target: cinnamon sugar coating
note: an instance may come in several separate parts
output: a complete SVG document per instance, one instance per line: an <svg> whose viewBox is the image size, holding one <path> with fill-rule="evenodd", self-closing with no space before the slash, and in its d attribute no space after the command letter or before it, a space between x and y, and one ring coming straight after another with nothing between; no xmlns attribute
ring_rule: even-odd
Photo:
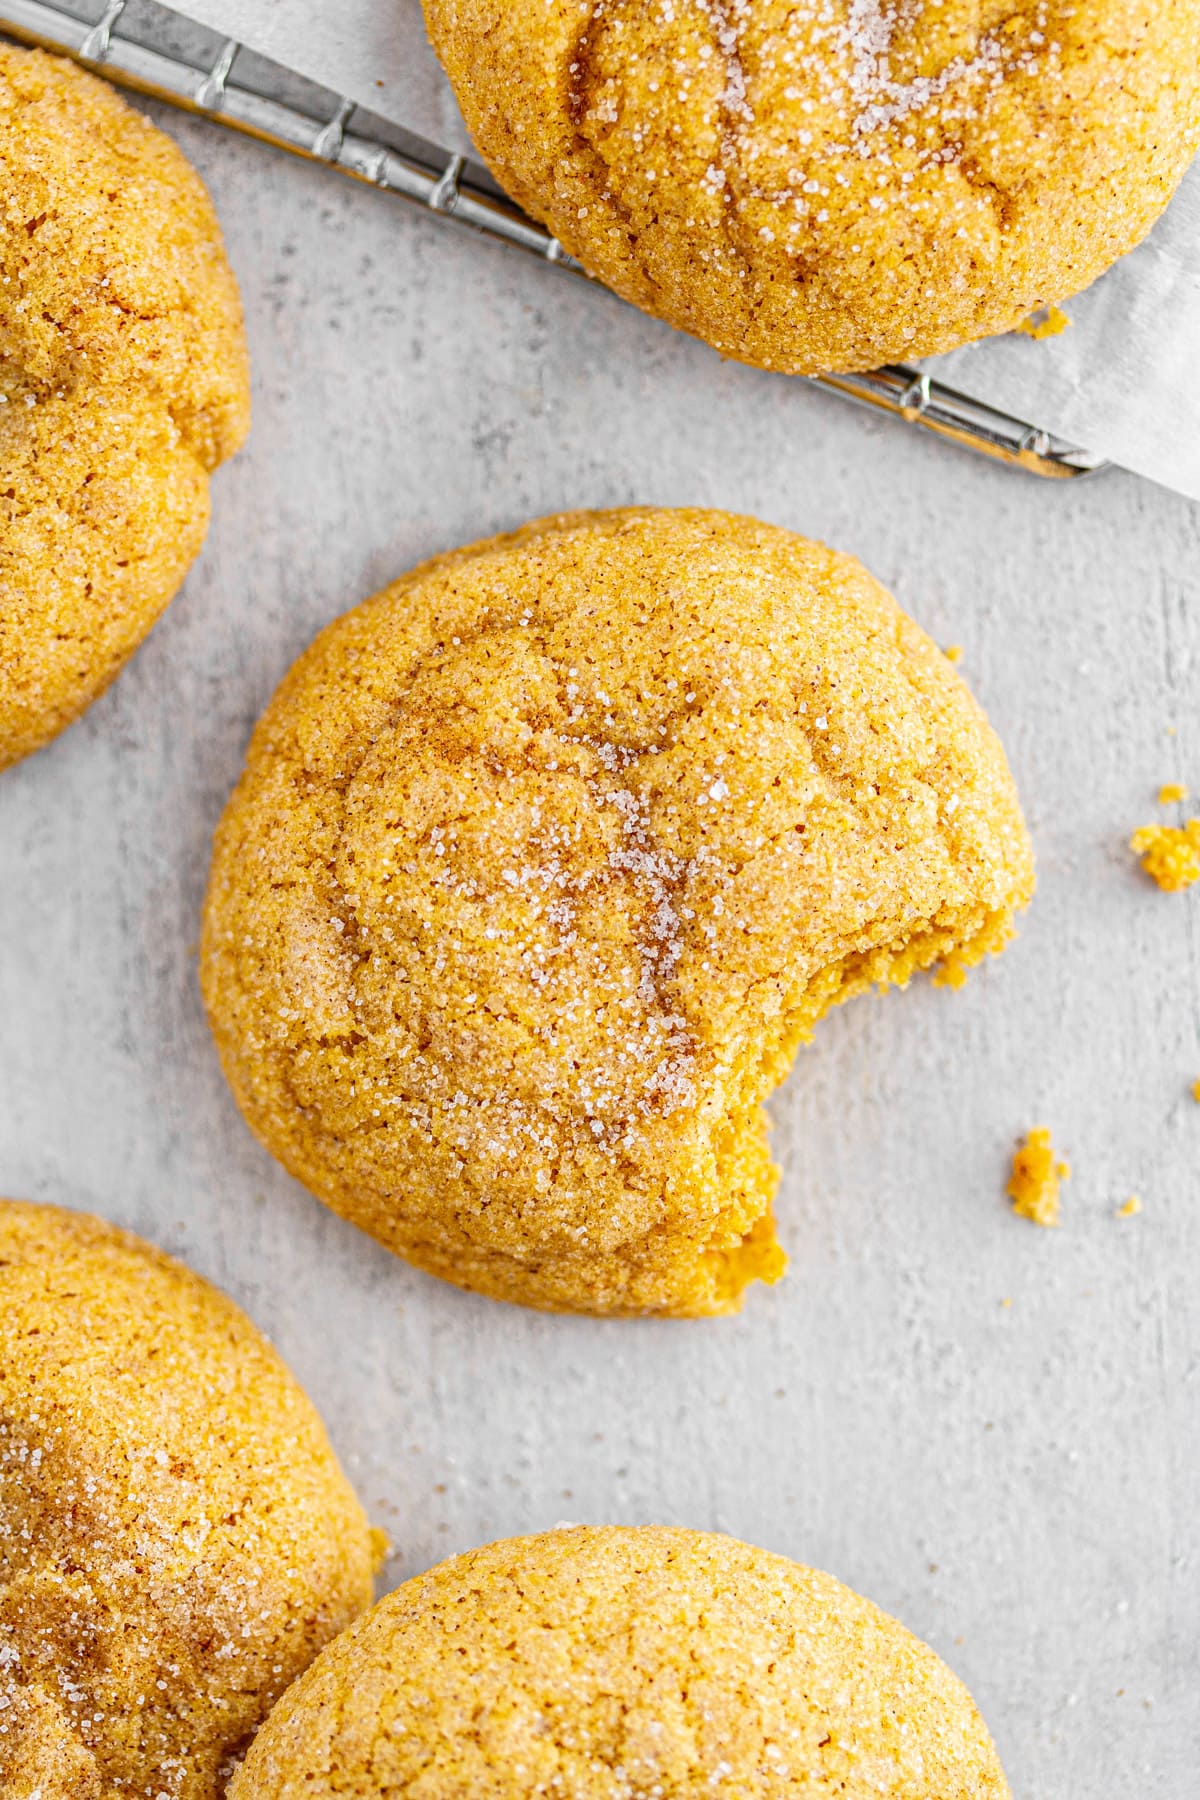
<svg viewBox="0 0 1200 1800"><path fill-rule="evenodd" d="M1017 327L1031 312L1078 292L1146 234L1200 143L1200 0L732 0L423 0L428 27L479 149L502 184L599 278L625 297L736 359L797 374L876 367Z"/></svg>
<svg viewBox="0 0 1200 1800"><path fill-rule="evenodd" d="M1029 843L1001 747L952 665L855 561L780 530L719 512L632 510L554 517L426 564L327 628L287 676L253 735L246 769L218 831L203 934L202 986L226 1073L250 1125L286 1167L325 1202L419 1266L479 1292L552 1309L709 1315L735 1309L748 1282L782 1272L769 1205L776 1184L762 1105L819 1017L837 1001L950 958L961 969L1003 945L1033 886Z"/></svg>
<svg viewBox="0 0 1200 1800"><path fill-rule="evenodd" d="M454 1558L396 1590L333 1644L277 1705L231 1788L231 1800L461 1800L524 1800L534 1795L588 1800L1009 1800L1009 1790L986 1728L964 1687L935 1654L890 1617L828 1576L726 1537L678 1529L579 1528L498 1543Z"/></svg>
<svg viewBox="0 0 1200 1800"><path fill-rule="evenodd" d="M177 147L104 84L65 61L0 43L0 768L32 752L72 721L113 679L171 599L203 542L209 516L209 474L242 443L249 423L248 371L238 295L207 194Z"/></svg>
<svg viewBox="0 0 1200 1800"><path fill-rule="evenodd" d="M11 1800L220 1800L235 1761L277 1697L327 1642L371 1602L371 1551L366 1520L333 1455L320 1421L278 1357L245 1316L210 1285L141 1241L96 1219L44 1206L0 1203L0 1791Z"/></svg>

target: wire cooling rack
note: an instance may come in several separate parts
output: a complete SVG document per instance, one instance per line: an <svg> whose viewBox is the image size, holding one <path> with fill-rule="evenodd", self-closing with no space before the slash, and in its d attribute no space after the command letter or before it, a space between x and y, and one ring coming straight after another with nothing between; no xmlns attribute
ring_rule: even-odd
<svg viewBox="0 0 1200 1800"><path fill-rule="evenodd" d="M153 0L0 0L0 32L72 57L120 83L307 158L425 208L444 219L486 233L585 280L586 272L543 227L519 210L478 162L445 150L338 94ZM918 369L896 364L869 372L812 377L818 385L1004 462L1050 478L1076 478L1104 467L1102 459L1041 429L943 385Z"/></svg>

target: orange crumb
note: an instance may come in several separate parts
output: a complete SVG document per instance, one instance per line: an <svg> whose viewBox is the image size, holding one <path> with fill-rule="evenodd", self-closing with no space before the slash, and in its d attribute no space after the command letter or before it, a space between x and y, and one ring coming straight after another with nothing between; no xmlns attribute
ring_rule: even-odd
<svg viewBox="0 0 1200 1800"><path fill-rule="evenodd" d="M1069 1178L1071 1171L1068 1162L1056 1160L1048 1128L1040 1127L1032 1130L1015 1152L1007 1191L1017 1215L1043 1227L1053 1227L1059 1224L1059 1183Z"/></svg>
<svg viewBox="0 0 1200 1800"><path fill-rule="evenodd" d="M1177 782L1163 784L1159 791L1158 799L1159 805L1165 805L1186 800L1188 796L1188 789L1184 784Z"/></svg>
<svg viewBox="0 0 1200 1800"><path fill-rule="evenodd" d="M1135 1216L1142 1211L1142 1203L1140 1197L1135 1194L1130 1196L1128 1200L1116 1210L1116 1217L1120 1219L1127 1219Z"/></svg>
<svg viewBox="0 0 1200 1800"><path fill-rule="evenodd" d="M1192 818L1181 828L1149 824L1135 832L1130 840L1130 848L1141 860L1143 868L1162 890L1169 892L1181 891L1200 879L1200 819Z"/></svg>
<svg viewBox="0 0 1200 1800"><path fill-rule="evenodd" d="M1070 317L1056 305L1051 305L1036 310L1016 328L1016 332L1040 341L1060 334L1072 324Z"/></svg>
<svg viewBox="0 0 1200 1800"><path fill-rule="evenodd" d="M956 664L960 661L963 654L963 646L956 644L944 647L943 654L952 664Z"/></svg>

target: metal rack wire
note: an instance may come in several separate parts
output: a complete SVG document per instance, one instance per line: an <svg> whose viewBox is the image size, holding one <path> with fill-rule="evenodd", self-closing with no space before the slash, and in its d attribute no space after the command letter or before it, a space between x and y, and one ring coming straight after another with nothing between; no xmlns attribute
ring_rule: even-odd
<svg viewBox="0 0 1200 1800"><path fill-rule="evenodd" d="M505 242L585 280L586 272L545 229L514 205L481 164L444 149L287 68L153 0L0 0L0 32L72 57L117 82L304 157ZM918 369L897 364L863 374L833 374L811 378L819 385L856 402L882 410L995 459L1050 478L1080 477L1105 466L1100 458L1041 429L943 385Z"/></svg>

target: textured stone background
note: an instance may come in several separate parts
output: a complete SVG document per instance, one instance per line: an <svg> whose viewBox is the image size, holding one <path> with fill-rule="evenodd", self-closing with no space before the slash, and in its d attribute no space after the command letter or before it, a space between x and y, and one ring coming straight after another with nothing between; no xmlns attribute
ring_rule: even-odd
<svg viewBox="0 0 1200 1800"><path fill-rule="evenodd" d="M256 427L248 450L217 479L212 537L184 592L116 688L54 746L0 779L0 1191L93 1208L156 1239L231 1290L281 1347L323 1410L372 1514L395 1538L391 1582L469 1544L559 1521L665 1521L722 1529L828 1568L899 1615L959 1668L991 1721L1020 1800L1195 1796L1200 1706L1200 1150L1197 895L1163 897L1139 876L1123 846L1168 778L1200 783L1200 509L1127 477L1054 487L979 462L794 384L732 366L608 298L371 194L198 123L169 119L214 190L245 297L255 365ZM424 555L559 507L633 502L710 503L753 512L860 554L940 642L965 645L963 666L1007 743L1036 837L1042 886L1016 946L957 996L922 985L830 1018L773 1107L791 1278L727 1323L604 1323L534 1316L459 1294L411 1271L308 1199L248 1137L221 1080L197 996L195 950L210 836L257 712L319 625ZM1074 1163L1061 1232L1044 1234L1010 1216L1002 1191L1013 1138L1044 1121ZM1135 1191L1145 1212L1119 1223L1113 1209Z"/></svg>

